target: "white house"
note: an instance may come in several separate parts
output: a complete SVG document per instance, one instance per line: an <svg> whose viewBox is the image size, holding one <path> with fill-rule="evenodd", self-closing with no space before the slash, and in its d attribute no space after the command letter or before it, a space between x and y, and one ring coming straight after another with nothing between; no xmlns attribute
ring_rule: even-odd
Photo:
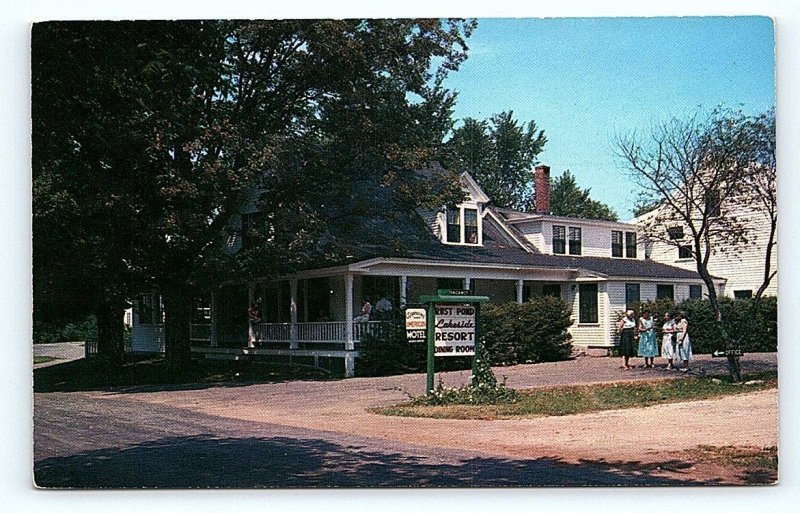
<svg viewBox="0 0 800 513"><path fill-rule="evenodd" d="M421 295L435 293L438 288L462 288L490 297L491 302L524 301L536 295L555 295L572 305L574 323L569 329L575 346L611 347L617 343L612 324L630 301L670 297L677 301L701 295L702 282L695 271L646 259L638 240L637 227L633 224L563 217L549 214L549 167L541 165L536 168L537 196L536 212L528 213L492 207L490 199L467 172L460 177L468 199L455 208L420 212L430 232L431 243L413 249L400 257L380 253L326 268L308 269L276 281L252 283L249 287L224 287L212 292L205 304L198 304L197 316L192 327L193 351L208 358L238 358L248 355L263 355L344 370L345 375L352 376L360 338L366 332L380 329L385 321L353 322L365 298L374 305L379 298L387 298L395 309L417 302ZM133 351L163 351L163 327L159 298L155 295L141 297L134 312ZM258 297L262 302L257 348L247 348L247 306Z"/></svg>
<svg viewBox="0 0 800 513"><path fill-rule="evenodd" d="M755 203L739 202L719 205L719 215L735 216L744 228L748 241L730 248L719 242L713 246L707 269L714 276L725 278L725 287L719 291L721 295L737 298L745 298L752 297L764 281L767 249L771 219L769 213ZM639 226L640 231L644 231L642 227L658 223L653 229L664 230L660 237L643 238L642 242L645 247L646 256L654 261L689 270L696 270L696 262L692 255L692 238L686 226L677 222L662 222L659 215L663 206L630 221ZM777 236L770 257L770 272L777 272ZM765 290L764 295L777 296L777 275Z"/></svg>

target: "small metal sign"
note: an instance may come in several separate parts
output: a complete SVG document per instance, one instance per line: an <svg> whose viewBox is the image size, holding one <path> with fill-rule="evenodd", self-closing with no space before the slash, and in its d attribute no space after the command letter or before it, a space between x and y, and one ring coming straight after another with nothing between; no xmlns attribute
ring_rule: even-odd
<svg viewBox="0 0 800 513"><path fill-rule="evenodd" d="M739 357L743 356L743 351L739 348L735 349L719 350L712 352L712 357L740 356Z"/></svg>
<svg viewBox="0 0 800 513"><path fill-rule="evenodd" d="M408 343L425 343L427 335L427 313L425 308L407 308L405 312L405 323L407 338Z"/></svg>
<svg viewBox="0 0 800 513"><path fill-rule="evenodd" d="M437 291L438 295L443 296L467 296L471 293L469 290L461 289L438 289Z"/></svg>

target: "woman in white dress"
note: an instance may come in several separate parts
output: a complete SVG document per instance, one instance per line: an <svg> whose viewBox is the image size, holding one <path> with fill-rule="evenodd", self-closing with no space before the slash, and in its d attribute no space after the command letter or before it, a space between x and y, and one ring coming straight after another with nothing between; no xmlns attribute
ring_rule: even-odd
<svg viewBox="0 0 800 513"><path fill-rule="evenodd" d="M670 314L667 311L664 315L664 322L662 326L662 343L661 356L668 361L667 370L674 370L675 368L673 362L676 356L677 345L676 328L676 322L672 319Z"/></svg>
<svg viewBox="0 0 800 513"><path fill-rule="evenodd" d="M683 360L683 372L689 372L689 362L692 358L691 342L688 332L688 322L685 315L685 312L679 312L676 316L677 348L676 359Z"/></svg>

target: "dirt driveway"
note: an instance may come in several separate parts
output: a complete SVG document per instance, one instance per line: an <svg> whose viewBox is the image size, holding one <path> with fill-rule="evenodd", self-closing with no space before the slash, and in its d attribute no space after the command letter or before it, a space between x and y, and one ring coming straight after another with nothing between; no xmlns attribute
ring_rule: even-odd
<svg viewBox="0 0 800 513"><path fill-rule="evenodd" d="M118 398L230 419L264 423L303 430L308 429L337 434L342 437L354 436L452 450L470 449L505 458L521 459L554 458L573 463L586 461L653 463L671 461L700 444L766 447L778 445L777 390L771 390L711 400L557 417L494 421L443 420L388 417L367 413L369 407L394 404L407 399L407 393L418 394L424 390L425 375L405 375L383 378L359 378L328 382L298 382L166 391L134 390L94 393L94 399L112 401ZM569 383L582 383L675 377L674 373L652 369L618 370L616 359L584 357L573 361L496 369L498 376L507 375L509 386L520 388ZM680 471L681 477L688 480L708 478L710 472L723 482L733 483L743 481L734 471L696 465ZM777 368L776 354L747 355L743 362L744 371ZM694 366L694 373L718 372L725 363L701 357ZM468 373L460 372L443 375L448 384L465 383Z"/></svg>

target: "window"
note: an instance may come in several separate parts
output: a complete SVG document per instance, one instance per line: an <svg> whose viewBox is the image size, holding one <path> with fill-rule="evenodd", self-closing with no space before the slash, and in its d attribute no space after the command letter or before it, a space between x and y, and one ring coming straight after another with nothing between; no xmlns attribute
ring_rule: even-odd
<svg viewBox="0 0 800 513"><path fill-rule="evenodd" d="M690 285L689 288L689 298L696 299L698 299L702 297L702 286L700 285Z"/></svg>
<svg viewBox="0 0 800 513"><path fill-rule="evenodd" d="M468 209L464 208L464 242L468 244L478 244L478 211L475 209Z"/></svg>
<svg viewBox="0 0 800 513"><path fill-rule="evenodd" d="M719 192L715 189L711 189L706 192L705 199L705 210L707 215L711 217L718 217L720 214L720 197Z"/></svg>
<svg viewBox="0 0 800 513"><path fill-rule="evenodd" d="M625 283L625 300L626 308L631 308L631 305L636 302L639 302L641 297L640 294L640 284L636 283Z"/></svg>
<svg viewBox="0 0 800 513"><path fill-rule="evenodd" d="M579 284L579 323L598 323L598 284Z"/></svg>
<svg viewBox="0 0 800 513"><path fill-rule="evenodd" d="M692 251L691 246L685 245L681 245L678 249L678 258L681 259L688 259L692 258Z"/></svg>
<svg viewBox="0 0 800 513"><path fill-rule="evenodd" d="M622 231L611 231L611 243L612 257L623 257L623 252Z"/></svg>
<svg viewBox="0 0 800 513"><path fill-rule="evenodd" d="M460 209L449 209L447 212L447 229L446 238L447 242L452 242L457 243L461 242L460 217Z"/></svg>
<svg viewBox="0 0 800 513"><path fill-rule="evenodd" d="M561 297L561 284L544 284L542 288L542 295L547 296L559 298Z"/></svg>
<svg viewBox="0 0 800 513"><path fill-rule="evenodd" d="M683 226L675 226L668 228L667 232L670 240L676 240L684 238Z"/></svg>
<svg viewBox="0 0 800 513"><path fill-rule="evenodd" d="M569 227L569 255L581 255L581 228L577 227Z"/></svg>
<svg viewBox="0 0 800 513"><path fill-rule="evenodd" d="M658 284L656 291L656 299L669 299L674 300L674 286L665 284Z"/></svg>
<svg viewBox="0 0 800 513"><path fill-rule="evenodd" d="M625 232L625 241L626 243L625 248L626 258L637 258L637 237L635 232Z"/></svg>
<svg viewBox="0 0 800 513"><path fill-rule="evenodd" d="M138 306L138 320L139 324L153 324L153 307L152 296L148 295L143 295L139 297Z"/></svg>
<svg viewBox="0 0 800 513"><path fill-rule="evenodd" d="M453 208L446 211L446 228L445 241L449 243L464 244L472 244L477 245L480 241L480 220L477 209L473 208Z"/></svg>
<svg viewBox="0 0 800 513"><path fill-rule="evenodd" d="M555 224L552 228L553 232L552 242L554 254L566 254L566 228L563 226L555 226Z"/></svg>
<svg viewBox="0 0 800 513"><path fill-rule="evenodd" d="M753 294L752 290L736 290L738 291L734 291L734 298L737 299L747 299L752 298Z"/></svg>

